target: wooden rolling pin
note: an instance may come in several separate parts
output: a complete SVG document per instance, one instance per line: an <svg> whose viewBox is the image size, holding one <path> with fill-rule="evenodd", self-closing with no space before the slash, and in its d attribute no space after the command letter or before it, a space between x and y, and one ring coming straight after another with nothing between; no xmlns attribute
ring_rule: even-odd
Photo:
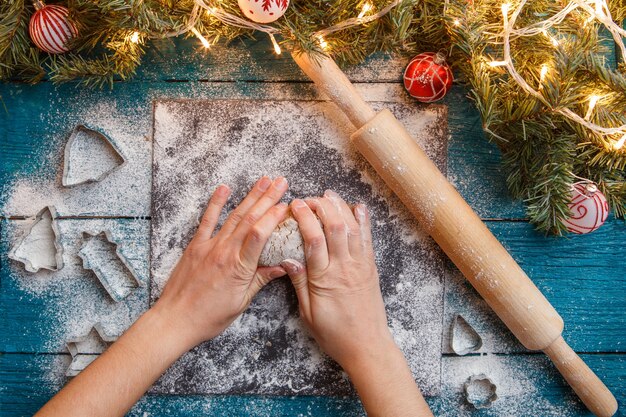
<svg viewBox="0 0 626 417"><path fill-rule="evenodd" d="M617 411L617 402L609 390L562 338L563 320L539 290L490 231L389 110L376 113L363 99L333 60L322 56L311 57L306 54L294 54L293 58L300 67L345 113L358 130L352 134L351 139L357 148L450 258L484 299L525 347L531 350L542 350L549 356L563 376L590 411L600 417L610 417Z"/></svg>

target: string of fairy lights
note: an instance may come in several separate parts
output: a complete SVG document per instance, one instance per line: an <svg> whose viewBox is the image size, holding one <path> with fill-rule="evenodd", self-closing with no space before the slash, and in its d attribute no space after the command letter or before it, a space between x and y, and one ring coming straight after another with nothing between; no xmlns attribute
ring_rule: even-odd
<svg viewBox="0 0 626 417"><path fill-rule="evenodd" d="M626 48L622 38L626 36L626 30L615 23L611 16L606 0L572 0L553 16L520 28L515 27L517 19L528 0L520 0L514 9L509 1L502 4L502 30L500 34L503 40L503 59L487 62L490 67L504 67L512 79L526 92L536 98L553 111L581 125L595 133L608 138L609 146L616 151L623 148L626 142L626 124L616 127L601 126L591 121L595 107L604 98L597 94L590 94L588 98L588 107L584 117L566 107L553 108L542 93L544 81L552 69L549 61L539 67L540 84L536 90L527 82L517 70L511 55L511 41L518 37L543 36L549 39L553 46L558 47L560 43L559 39L550 33L551 29L562 22L570 14L576 10L582 10L590 15L586 22L598 21L610 32L623 57L626 57ZM189 32L193 33L205 48L211 48L211 43L195 27L203 12L225 24L266 33L271 41L276 54L281 54L282 50L275 35L281 31L274 26L256 23L230 13L206 0L195 0L195 4L190 14L187 24L179 30L168 33L166 37L173 37ZM324 51L332 49L324 37L335 32L372 22L387 14L404 0L394 0L376 12L373 3L365 2L356 16L315 32L313 36ZM132 42L139 43L141 35L138 31L129 35ZM454 19L453 24L459 26L463 23L458 19ZM446 7L450 0L445 0Z"/></svg>
<svg viewBox="0 0 626 417"><path fill-rule="evenodd" d="M597 94L590 94L588 98L588 105L586 115L582 117L567 107L552 108L541 92L543 81L552 68L549 63L542 64L540 68L540 84L539 89L534 89L518 72L511 57L511 39L515 37L543 35L547 37L555 47L559 47L559 40L550 34L549 30L555 25L563 21L570 13L579 8L589 13L589 18L586 23L596 20L603 24L612 35L615 42L622 52L622 56L626 56L626 49L621 37L626 36L626 31L617 25L613 20L605 0L573 0L565 7L552 17L522 28L515 28L516 21L528 0L521 0L511 14L511 3L504 3L501 7L503 19L503 59L498 61L492 61L487 64L492 67L505 67L512 79L525 91L539 100L553 111L583 126L593 132L605 136L617 136L609 145L615 150L621 149L626 141L626 124L616 127L604 127L590 121L597 103L603 98Z"/></svg>

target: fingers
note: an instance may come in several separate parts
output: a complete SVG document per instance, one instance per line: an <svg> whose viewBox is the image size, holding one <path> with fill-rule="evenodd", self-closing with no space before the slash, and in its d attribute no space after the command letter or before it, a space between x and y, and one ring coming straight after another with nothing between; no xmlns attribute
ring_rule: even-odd
<svg viewBox="0 0 626 417"><path fill-rule="evenodd" d="M336 192L329 190L325 191L325 197L331 201L343 219L347 229L348 247L351 255L355 257L359 256L363 251L361 235L361 230L350 207Z"/></svg>
<svg viewBox="0 0 626 417"><path fill-rule="evenodd" d="M291 210L297 222L304 241L305 251L305 256L308 268L319 270L323 270L328 266L329 262L328 247L327 249L326 238L318 220L314 213L304 201L299 199L294 199L291 204Z"/></svg>
<svg viewBox="0 0 626 417"><path fill-rule="evenodd" d="M327 198L322 198L310 199L306 201L313 209L320 219L323 225L328 248L329 258L337 257L340 258L349 256L347 227L343 218L334 204Z"/></svg>
<svg viewBox="0 0 626 417"><path fill-rule="evenodd" d="M243 264L252 268L256 268L260 256L267 241L278 224L285 218L288 208L287 204L280 203L266 211L259 221L250 228L248 233L241 248L240 255Z"/></svg>
<svg viewBox="0 0 626 417"><path fill-rule="evenodd" d="M370 216L369 211L365 205L361 204L357 204L354 209L355 218L359 226L360 230L361 245L365 254L373 253L372 237L371 230L371 220Z"/></svg>
<svg viewBox="0 0 626 417"><path fill-rule="evenodd" d="M244 217L246 212L259 200L272 184L271 178L264 176L257 181L251 190L244 199L232 213L228 217L221 229L221 232L230 235Z"/></svg>
<svg viewBox="0 0 626 417"><path fill-rule="evenodd" d="M248 298L251 301L258 292L266 285L273 280L280 277L287 275L286 271L280 266L275 266L271 267L262 267L258 268L251 282L247 292Z"/></svg>
<svg viewBox="0 0 626 417"><path fill-rule="evenodd" d="M200 224L196 233L196 238L203 241L211 239L213 233L218 222L220 214L229 197L231 192L228 186L222 184L216 188L211 197L200 222Z"/></svg>
<svg viewBox="0 0 626 417"><path fill-rule="evenodd" d="M300 310L307 320L310 318L310 304L308 286L307 272L305 267L301 263L290 259L282 261L281 265L288 275L295 289L300 305Z"/></svg>
<svg viewBox="0 0 626 417"><path fill-rule="evenodd" d="M246 210L243 218L237 225L235 229L232 233L232 238L236 241L243 242L249 234L249 233L266 213L271 208L275 206L280 200L287 190L288 186L287 180L283 177L279 177L274 180L266 191L256 201L253 206Z"/></svg>

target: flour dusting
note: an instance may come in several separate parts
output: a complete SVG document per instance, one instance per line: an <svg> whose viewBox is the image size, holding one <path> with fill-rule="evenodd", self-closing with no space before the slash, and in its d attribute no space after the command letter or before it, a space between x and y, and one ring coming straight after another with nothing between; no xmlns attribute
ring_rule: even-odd
<svg viewBox="0 0 626 417"><path fill-rule="evenodd" d="M41 270L36 273L29 273L24 270L23 265L13 261L6 262L3 254L3 276L8 277L9 286L14 286L25 293L20 302L41 308L41 321L20 323L25 328L12 332L14 338L10 343L19 346L29 342L31 334L42 333L41 346L30 346L26 349L44 352L57 353L66 353L65 342L86 335L95 323L101 323L103 331L110 335L120 335L131 325L148 306L148 238L149 224L148 220L80 219L58 219L58 225L63 247L64 268L57 272ZM110 230L114 238L120 241L120 250L137 273L137 278L144 284L122 301L114 303L93 272L83 269L81 260L78 255L82 241L82 235L84 231L96 234L105 230ZM2 230L2 246L7 247L19 236L28 221L17 220L8 222Z"/></svg>
<svg viewBox="0 0 626 417"><path fill-rule="evenodd" d="M420 386L427 395L436 395L439 388L442 299L445 265L441 251L424 234L408 212L352 146L348 138L353 129L346 118L337 114L333 104L325 102L229 101L160 101L155 104L151 286L153 297L158 296L196 227L212 191L221 183L229 184L234 191L225 213L240 201L257 178L263 175L285 176L291 185L284 201L321 194L327 189L333 189L350 203L364 202L372 212L374 244L392 334L405 354ZM322 354L297 317L296 297L289 283L284 280L273 283L258 295L248 311L222 335L185 355L157 384L154 391L169 393L337 394L352 394L346 375L328 358ZM376 108L388 107L407 124L422 146L444 170L446 145L445 108L434 106L427 109L395 103L375 103Z"/></svg>

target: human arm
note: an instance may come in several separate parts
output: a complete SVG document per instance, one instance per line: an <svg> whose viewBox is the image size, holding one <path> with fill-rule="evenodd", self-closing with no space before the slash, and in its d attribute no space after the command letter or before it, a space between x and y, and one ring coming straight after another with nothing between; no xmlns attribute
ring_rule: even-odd
<svg viewBox="0 0 626 417"><path fill-rule="evenodd" d="M181 355L199 343L217 336L245 310L256 293L272 279L284 275L285 271L280 267L257 268L258 259L265 243L278 223L285 217L287 206L278 203L288 186L283 177L272 181L265 176L257 182L252 190L228 218L220 230L214 234L220 214L230 194L228 187L220 185L213 194L196 233L173 272L159 300L122 335L113 345L69 383L38 412L37 416L67 416L71 415L112 416L123 416L162 373Z"/></svg>
<svg viewBox="0 0 626 417"><path fill-rule="evenodd" d="M281 263L290 276L298 297L300 314L323 350L340 364L349 375L369 416L419 417L432 415L415 382L403 355L393 340L389 330L374 259L369 215L364 205L358 205L352 210L336 193L327 191L324 197L305 201L293 200L291 210L298 223L305 243L306 267L292 260Z"/></svg>

